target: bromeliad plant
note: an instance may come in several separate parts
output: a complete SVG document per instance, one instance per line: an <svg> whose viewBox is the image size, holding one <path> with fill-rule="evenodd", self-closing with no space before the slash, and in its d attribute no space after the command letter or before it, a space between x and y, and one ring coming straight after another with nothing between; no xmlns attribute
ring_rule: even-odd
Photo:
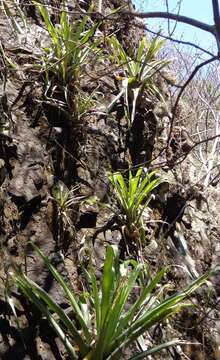
<svg viewBox="0 0 220 360"><path fill-rule="evenodd" d="M77 185L69 189L63 182L59 180L54 185L51 192L52 194L52 200L56 203L58 212L57 217L59 233L60 241L62 242L63 231L69 229L73 236L75 233L75 227L73 226L73 222L69 214L70 213L75 211L74 207L78 206L80 202L85 198L76 194L79 192L79 186Z"/></svg>
<svg viewBox="0 0 220 360"><path fill-rule="evenodd" d="M159 95L159 91L154 83L154 75L170 62L166 60L156 60L156 56L164 43L164 40L159 40L156 36L149 44L146 37L141 40L137 51L135 59L130 58L126 53L122 46L115 36L112 36L109 40L110 47L112 51L111 60L119 66L124 72L125 76L122 82L122 88L120 92L108 107L107 111L110 111L117 101L123 96L126 106L126 112L131 124L133 123L135 115L138 96L143 93L144 89L147 88L150 93ZM132 98L132 111L130 115L130 101Z"/></svg>
<svg viewBox="0 0 220 360"><path fill-rule="evenodd" d="M110 175L109 178L114 190L118 204L122 214L122 222L124 225L124 232L130 237L139 240L143 243L145 239L145 232L143 222L142 215L145 209L148 205L152 197L152 191L160 184L162 180L156 176L155 172L145 173L142 167L140 167L137 172L133 175L130 169L128 179L124 177L120 172L116 172Z"/></svg>
<svg viewBox="0 0 220 360"><path fill-rule="evenodd" d="M70 208L74 205L79 204L82 199L85 197L81 196L77 196L77 193L79 189L79 186L77 185L68 190L68 187L60 180L56 182L56 183L52 188L52 199L55 201L58 206L59 210L61 214L66 214L69 208ZM63 216L66 217L66 215Z"/></svg>
<svg viewBox="0 0 220 360"><path fill-rule="evenodd" d="M98 41L94 41L93 44L89 44L89 41L94 34L98 25L97 24L86 30L89 18L88 16L84 16L82 19L77 21L70 18L65 8L65 0L63 3L63 10L60 15L60 23L56 25L53 24L46 6L34 1L34 3L38 9L44 21L52 42L51 47L45 49L46 55L44 62L44 68L46 73L48 86L50 86L49 74L53 73L61 84L65 86L73 81L78 81L83 65L85 65L91 52L98 47Z"/></svg>
<svg viewBox="0 0 220 360"><path fill-rule="evenodd" d="M54 278L61 286L70 304L72 312L66 312L54 301L50 295L21 272L17 270L12 275L13 281L28 300L34 304L47 319L63 343L71 359L96 360L115 360L123 358L123 350L140 339L140 336L164 319L178 312L182 307L187 305L185 301L195 290L205 283L209 274L203 275L182 291L162 300L163 288L159 286L166 269L162 270L153 278L145 282L146 266L135 261L126 261L120 264L117 248L113 246L107 247L102 276L100 282L96 279L94 267L86 273L88 291L80 294L74 292L39 249L34 246L39 255L43 260ZM156 346L132 356L130 360L146 359L148 355L152 354L169 346L173 346L179 343L178 339ZM134 290L139 287L139 294L135 301L129 303L130 295L134 296Z"/></svg>

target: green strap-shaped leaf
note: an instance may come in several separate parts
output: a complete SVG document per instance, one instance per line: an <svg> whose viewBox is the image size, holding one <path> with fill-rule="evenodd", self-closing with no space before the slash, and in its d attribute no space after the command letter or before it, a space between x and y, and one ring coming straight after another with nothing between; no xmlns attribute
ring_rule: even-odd
<svg viewBox="0 0 220 360"><path fill-rule="evenodd" d="M66 328L69 333L72 337L79 348L80 353L83 355L88 354L89 348L84 341L72 322L61 307L55 303L53 299L41 288L35 283L24 275L17 273L14 277L15 282L21 290L35 306L37 306L44 316L46 316L66 347L72 355L72 358L77 359L74 349L67 338L62 329L54 318L51 314L51 311L55 313Z"/></svg>
<svg viewBox="0 0 220 360"><path fill-rule="evenodd" d="M40 12L43 18L48 31L53 41L57 46L60 45L59 42L58 34L55 27L54 26L50 19L50 17L46 6L42 5L39 3L35 1L33 1L33 2Z"/></svg>
<svg viewBox="0 0 220 360"><path fill-rule="evenodd" d="M101 311L101 325L103 325L109 309L112 302L112 298L115 288L115 275L116 277L114 266L114 262L116 254L116 249L112 246L108 246L106 250L106 256L104 264L102 280L102 290Z"/></svg>
<svg viewBox="0 0 220 360"><path fill-rule="evenodd" d="M120 320L129 296L133 288L142 268L142 264L136 264L134 268L127 277L121 277L117 285L117 289L111 309L108 314L106 321L105 337L104 341L105 347L105 354L108 355L108 345L115 339L118 327L120 324Z"/></svg>
<svg viewBox="0 0 220 360"><path fill-rule="evenodd" d="M84 320L83 315L72 290L69 287L65 281L55 268L53 266L50 262L47 257L43 255L43 254L39 248L33 244L32 245L33 247L39 255L43 260L46 265L53 276L57 281L60 285L64 291L68 300L69 300L72 307L75 315L81 326L82 326L83 332L87 341L90 342L91 338L91 335L87 326L87 325Z"/></svg>
<svg viewBox="0 0 220 360"><path fill-rule="evenodd" d="M185 306L184 300L203 284L205 283L207 279L211 272L210 272L195 280L195 281L184 290L179 293L169 297L160 304L154 307L152 310L148 311L139 318L134 322L110 345L110 349L109 351L111 354L108 359L111 360L117 360L120 353L122 348L126 347L137 339L141 335L152 326L168 316L176 313L181 307Z"/></svg>
<svg viewBox="0 0 220 360"><path fill-rule="evenodd" d="M118 330L115 336L118 337L121 332L126 329L133 320L135 315L136 315L138 310L139 312L145 302L149 300L152 295L152 293L163 277L166 271L166 268L164 268L153 278L155 279L151 280L149 284L144 288L143 289L140 295L136 301L131 307L126 314L120 321L120 323L118 327Z"/></svg>

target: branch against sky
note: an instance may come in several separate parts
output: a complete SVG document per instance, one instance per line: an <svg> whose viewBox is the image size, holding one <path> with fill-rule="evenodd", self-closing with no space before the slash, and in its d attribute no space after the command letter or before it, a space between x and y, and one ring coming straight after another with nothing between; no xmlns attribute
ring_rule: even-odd
<svg viewBox="0 0 220 360"><path fill-rule="evenodd" d="M177 14L165 12L133 12L135 11L130 12L124 9L123 14L128 14L134 17L137 17L145 19L146 18L160 18L174 20L178 22L186 23L187 24L193 26L210 33L215 34L215 27L214 25L210 25L195 19L185 16Z"/></svg>
<svg viewBox="0 0 220 360"><path fill-rule="evenodd" d="M218 0L212 0L213 15L215 24L214 31L215 29L215 35L218 48L218 52L220 53L220 20L219 7Z"/></svg>
<svg viewBox="0 0 220 360"><path fill-rule="evenodd" d="M204 53L213 57L215 56L214 53L211 52L203 48L195 43L188 41L186 41L174 38L172 35L172 37L162 34L162 32L158 33L157 31L154 31L145 25L141 25L140 28L144 29L150 33L154 35L158 36L167 40L169 40L175 43L184 45L193 47L198 50L199 50Z"/></svg>
<svg viewBox="0 0 220 360"><path fill-rule="evenodd" d="M138 17L143 19L156 18L160 18L164 19L173 20L180 23L184 23L188 25L194 26L195 28L200 29L207 32L211 34L215 37L218 49L218 56L220 56L220 17L218 0L209 0L213 2L212 3L213 16L214 24L210 25L204 22L185 16L178 14L167 12L138 12L125 10L121 12L122 16L124 14L129 15L134 17Z"/></svg>

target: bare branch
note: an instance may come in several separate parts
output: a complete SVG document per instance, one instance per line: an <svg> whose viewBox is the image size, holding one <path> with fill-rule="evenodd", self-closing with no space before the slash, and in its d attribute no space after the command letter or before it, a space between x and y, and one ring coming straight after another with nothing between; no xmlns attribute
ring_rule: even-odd
<svg viewBox="0 0 220 360"><path fill-rule="evenodd" d="M173 20L187 24L195 27L210 33L214 35L215 37L215 25L210 25L202 22L195 19L180 15L166 12L130 12L125 10L120 14L125 15L129 15L134 17L145 18L160 18Z"/></svg>
<svg viewBox="0 0 220 360"><path fill-rule="evenodd" d="M212 0L213 14L215 25L215 35L218 48L218 52L220 53L220 22L219 7L218 0Z"/></svg>
<svg viewBox="0 0 220 360"><path fill-rule="evenodd" d="M218 56L216 56L203 62L196 66L195 68L187 80L182 87L178 95L173 108L171 121L170 125L170 129L167 141L167 149L169 147L173 129L173 127L176 115L178 105L181 97L185 89L192 80L199 70L204 66L218 59Z"/></svg>
<svg viewBox="0 0 220 360"><path fill-rule="evenodd" d="M147 31L154 35L156 35L160 37L171 41L175 43L189 46L194 47L194 48L203 52L213 57L216 56L213 53L199 46L194 43L187 41L176 39L172 37L164 35L165 34L159 33L157 32L152 30L146 26L142 25L144 26L135 25L139 27L139 28L143 28Z"/></svg>
<svg viewBox="0 0 220 360"><path fill-rule="evenodd" d="M170 19L168 19L168 32L170 37L172 37L176 29L178 22L176 21L172 30L171 32L171 28ZM179 15L180 13L182 1L183 0L179 1L178 9L177 14ZM170 1L166 0L166 10L168 14L169 12L169 2Z"/></svg>

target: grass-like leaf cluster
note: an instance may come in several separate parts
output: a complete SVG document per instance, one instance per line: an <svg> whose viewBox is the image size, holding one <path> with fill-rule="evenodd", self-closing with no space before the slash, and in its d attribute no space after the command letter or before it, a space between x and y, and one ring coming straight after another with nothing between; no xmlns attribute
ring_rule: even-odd
<svg viewBox="0 0 220 360"><path fill-rule="evenodd" d="M125 101L127 115L132 125L135 115L138 96L142 93L145 88L147 88L148 92L159 95L159 91L154 82L154 75L160 71L164 66L168 64L168 60L157 60L156 57L164 42L164 40L160 40L156 37L150 42L148 42L146 37L143 37L139 44L139 46L135 58L133 59L127 54L120 43L114 35L108 39L112 53L111 58L114 63L124 70L125 77L122 82L122 89L118 95L107 108L109 112L116 102L123 96ZM130 114L130 106L132 100L132 110Z"/></svg>
<svg viewBox="0 0 220 360"><path fill-rule="evenodd" d="M51 20L47 7L37 2L34 2L39 11L42 16L52 43L50 47L45 49L46 55L44 62L44 67L47 77L47 81L49 81L49 74L53 73L61 84L65 85L78 80L83 66L87 61L90 54L97 46L98 42L94 40L93 44L88 43L96 31L97 24L86 29L89 20L89 16L85 16L80 20L75 20L70 18L67 9L64 7L59 16L60 20L59 24L54 25Z"/></svg>
<svg viewBox="0 0 220 360"><path fill-rule="evenodd" d="M25 296L39 309L43 316L47 318L54 330L60 338L69 354L71 359L98 360L111 360L122 359L123 350L138 340L140 336L156 324L179 311L181 307L186 306L185 300L199 287L205 283L209 274L203 275L182 291L160 301L163 290L159 285L166 270L161 270L154 278L145 280L145 266L135 261L130 260L120 263L117 248L109 245L107 248L101 281L97 280L93 266L86 273L87 283L86 287L89 291L79 294L75 293L40 250L33 246L43 260L54 278L61 286L71 306L72 313L67 314L52 298L49 294L21 272L16 271L13 276L14 282ZM154 348L136 354L130 358L134 360L142 359L168 346L173 346L178 343L178 339L170 342L158 345ZM138 287L139 295L131 302L130 297Z"/></svg>
<svg viewBox="0 0 220 360"><path fill-rule="evenodd" d="M125 231L131 236L136 232L137 238L141 238L143 242L145 235L142 217L143 212L148 205L152 197L152 191L162 182L161 178L157 177L155 172L145 173L141 166L133 176L131 169L129 171L129 175L128 179L120 172L116 172L110 175L109 179L112 185L122 216L122 221L126 227Z"/></svg>

